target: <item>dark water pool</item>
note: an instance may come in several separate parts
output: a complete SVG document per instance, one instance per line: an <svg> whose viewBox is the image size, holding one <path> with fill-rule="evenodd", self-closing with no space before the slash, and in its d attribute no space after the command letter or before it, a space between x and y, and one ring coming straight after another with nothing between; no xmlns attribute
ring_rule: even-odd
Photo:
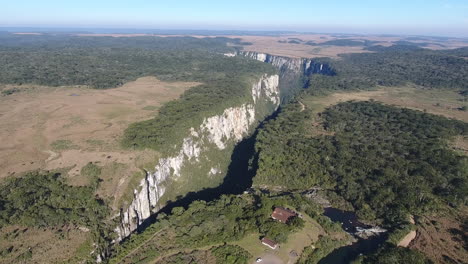
<svg viewBox="0 0 468 264"><path fill-rule="evenodd" d="M381 234L367 239L356 238L359 239L353 244L336 249L318 263L321 264L342 264L349 263L357 258L360 254L364 255L374 253L386 239L386 234ZM359 222L357 217L354 212L340 210L335 208L325 208L324 215L330 218L332 221L342 223L342 228L347 232L353 234L356 230L357 227L368 228L369 226Z"/></svg>

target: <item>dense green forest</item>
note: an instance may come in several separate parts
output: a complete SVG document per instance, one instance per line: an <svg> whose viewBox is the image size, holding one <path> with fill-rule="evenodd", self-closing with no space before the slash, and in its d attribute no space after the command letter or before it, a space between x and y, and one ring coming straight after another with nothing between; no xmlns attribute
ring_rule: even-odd
<svg viewBox="0 0 468 264"><path fill-rule="evenodd" d="M56 226L67 224L84 225L92 228L106 218L109 212L103 201L95 197L93 187L78 187L67 185L58 173L34 172L30 172L22 177L14 178L10 178L0 186L0 226L8 224L18 224L28 226L39 226L43 227Z"/></svg>
<svg viewBox="0 0 468 264"><path fill-rule="evenodd" d="M428 259L421 253L417 251L406 248L400 247L384 246L377 252L369 256L362 257L359 259L353 262L353 264L376 264L374 263L383 264L397 264L401 263L422 264L432 264L433 262Z"/></svg>
<svg viewBox="0 0 468 264"><path fill-rule="evenodd" d="M230 195L223 195L218 199L210 202L200 201L194 201L186 209L179 207L174 208L170 215L160 214L157 222L146 228L144 232L132 236L122 244L114 246L110 263L134 263L144 259L149 260L167 252L175 250L193 249L232 242L241 239L249 234L256 233L260 234L259 238L266 236L279 242L285 242L290 234L299 230L304 226L301 218L295 218L296 220L283 224L273 220L270 216L275 206L282 206L291 207L305 213L316 220L323 227L331 232L342 229L327 218L321 215L323 210L320 206L300 195L269 196L262 194L245 194L240 196ZM232 259L244 259L248 257L239 247L225 247L212 250L217 258ZM222 260L217 263L231 263ZM235 257L228 258L228 254ZM245 263L241 261L232 263Z"/></svg>
<svg viewBox="0 0 468 264"><path fill-rule="evenodd" d="M90 184L86 186L69 186L59 172L31 171L20 177L9 178L0 185L0 227L15 225L45 228L53 228L63 226L88 227L90 234L94 244L94 249L100 252L106 252L113 235L112 229L115 224L109 218L111 210L104 201L94 194L99 184L100 168L94 164L90 163L82 168L82 173L88 177Z"/></svg>
<svg viewBox="0 0 468 264"><path fill-rule="evenodd" d="M138 37L132 38L52 36L27 36L8 35L0 37L0 60L5 63L0 64L0 83L9 83L13 84L32 83L51 86L68 85L85 85L96 88L111 88L143 76L155 76L160 79L170 81L195 81L203 83L184 93L180 99L164 105L155 119L133 124L126 130L122 141L124 146L131 148L151 148L163 151L168 151L181 141L190 127L197 125L209 114L218 113L228 107L241 104L248 100L251 83L265 73L275 73L272 66L256 61L241 57L230 58L223 56L222 52L234 51L233 47L227 47L227 43L237 44L240 40L223 38L157 37Z"/></svg>
<svg viewBox="0 0 468 264"><path fill-rule="evenodd" d="M118 86L126 82L143 76L154 75L161 79L168 80L179 80L202 81L208 78L223 77L222 69L218 70L220 53L232 50L225 45L230 40L223 38L205 38L201 39L186 37L145 37L125 38L103 37L79 37L56 35L24 36L16 35L2 35L0 39L0 83L9 83L13 84L32 83L51 86L70 85L85 85L96 88L109 88Z"/></svg>
<svg viewBox="0 0 468 264"><path fill-rule="evenodd" d="M327 135L311 136L311 120L308 111L301 112L298 104L285 107L276 119L267 123L257 136L256 150L258 154L258 169L254 181L255 185L281 186L291 189L306 189L316 186L332 189L354 206L360 217L368 220L383 218L390 225L406 222L408 214L418 214L437 207L441 203L466 204L468 196L468 159L451 150L447 142L453 135L468 134L468 124L418 111L393 107L374 102L346 102L330 107L320 115Z"/></svg>
<svg viewBox="0 0 468 264"><path fill-rule="evenodd" d="M391 47L373 46L367 48L373 53L342 54L340 60L334 60L326 58L318 59L318 61L329 64L337 74L333 76L315 74L308 76L307 83L307 91L312 94L321 93L325 91L336 90L371 89L378 85L389 86L403 85L407 83L411 83L430 88L441 88L468 89L468 61L466 58L468 55L468 48L464 48L452 50L437 51L419 48L414 46L400 45L396 45Z"/></svg>
<svg viewBox="0 0 468 264"><path fill-rule="evenodd" d="M213 247L207 250L195 250L188 252L182 252L157 259L159 264L185 264L208 263L231 264L247 264L251 257L251 254L242 248L238 246L232 245L221 245L223 246Z"/></svg>

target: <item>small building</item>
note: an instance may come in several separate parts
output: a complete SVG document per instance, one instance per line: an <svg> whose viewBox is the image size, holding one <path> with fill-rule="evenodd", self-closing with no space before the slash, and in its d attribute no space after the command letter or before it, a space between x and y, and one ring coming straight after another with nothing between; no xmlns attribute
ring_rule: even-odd
<svg viewBox="0 0 468 264"><path fill-rule="evenodd" d="M274 250L275 249L278 247L278 244L274 241L267 238L262 238L261 240L262 244L267 246Z"/></svg>
<svg viewBox="0 0 468 264"><path fill-rule="evenodd" d="M273 212L271 216L273 219L277 220L282 223L287 223L288 220L292 217L298 216L297 215L297 213L291 210L281 207L276 207Z"/></svg>

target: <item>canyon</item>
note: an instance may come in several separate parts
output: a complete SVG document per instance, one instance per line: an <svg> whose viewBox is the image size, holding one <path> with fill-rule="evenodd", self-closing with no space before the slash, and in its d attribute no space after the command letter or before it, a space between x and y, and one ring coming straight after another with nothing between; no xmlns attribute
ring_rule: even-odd
<svg viewBox="0 0 468 264"><path fill-rule="evenodd" d="M133 199L127 208L122 208L118 216L119 224L115 229L117 236L117 241L121 241L137 229L148 219L163 208L166 204L161 201L170 185L184 184L184 178L191 178L192 169L201 167L203 177L209 179L215 176L219 178L225 177L227 168L221 164L211 161L209 155L211 151L221 151L222 158L228 160L231 154L230 149L237 143L249 135L259 122L276 111L282 102L291 99L304 85L299 81L302 76L312 74L319 74L334 75L335 71L326 64L305 58L291 58L247 51L225 54L225 56L242 56L271 64L278 69L278 75L264 75L256 82L252 84L251 93L252 100L239 106L225 109L223 113L205 118L198 128L192 127L185 138L177 155L161 158L153 170L147 172L146 176L141 180L138 188L134 190ZM209 166L204 166L200 164L212 164ZM183 192L178 194L184 196Z"/></svg>
<svg viewBox="0 0 468 264"><path fill-rule="evenodd" d="M134 190L134 198L130 205L120 213L120 224L115 230L118 235L118 240L122 240L133 232L148 218L164 206L159 200L166 192L167 187L171 184L176 184L180 178L188 177L183 171L186 167L196 166L200 163L210 161L206 154L214 148L221 151L226 149L228 145L232 145L238 142L248 135L261 116L260 112L273 112L280 106L279 75L264 75L253 85L251 90L252 100L237 107L226 108L223 113L205 118L198 128L191 128L188 136L183 139L183 144L177 155L160 159L153 172L148 171L146 177L140 181L139 188ZM215 164L205 170L204 175L208 178L215 174L223 174L220 164ZM231 153L225 153L228 159ZM266 107L270 110L258 109Z"/></svg>

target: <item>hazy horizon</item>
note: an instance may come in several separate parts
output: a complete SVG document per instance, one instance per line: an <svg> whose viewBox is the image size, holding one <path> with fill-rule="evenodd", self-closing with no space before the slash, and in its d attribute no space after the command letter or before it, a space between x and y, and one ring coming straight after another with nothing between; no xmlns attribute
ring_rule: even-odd
<svg viewBox="0 0 468 264"><path fill-rule="evenodd" d="M86 0L75 3L54 0L40 1L25 0L21 1L5 1L0 12L0 28L32 27L39 28L105 29L177 30L220 30L259 31L287 31L325 33L414 35L461 37L468 37L468 2L463 0L438 0L392 1L388 0L378 1L348 1L334 0L325 2L315 1L294 0L286 3L279 1L238 1L234 3L228 3L210 0L193 2L185 0L169 3L148 2L140 0L131 2L121 1L94 1Z"/></svg>

